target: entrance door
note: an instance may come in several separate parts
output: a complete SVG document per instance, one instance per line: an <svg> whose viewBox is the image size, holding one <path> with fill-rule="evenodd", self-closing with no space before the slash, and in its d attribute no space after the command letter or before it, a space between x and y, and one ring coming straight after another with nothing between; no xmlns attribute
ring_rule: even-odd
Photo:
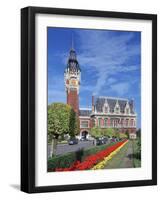
<svg viewBox="0 0 161 200"><path fill-rule="evenodd" d="M87 133L87 131L83 131L82 134L82 139L87 140L88 131Z"/></svg>

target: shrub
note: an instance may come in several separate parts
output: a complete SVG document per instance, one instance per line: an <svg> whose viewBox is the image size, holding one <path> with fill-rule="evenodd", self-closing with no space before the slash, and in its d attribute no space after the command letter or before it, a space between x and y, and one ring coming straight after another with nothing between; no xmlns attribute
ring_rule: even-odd
<svg viewBox="0 0 161 200"><path fill-rule="evenodd" d="M83 162L82 161L88 156L93 155L100 151L105 149L109 146L111 146L115 143L110 143L105 145L93 147L88 149L79 149L78 151L74 152L67 153L63 155L61 155L55 156L49 159L48 160L48 171L53 171L57 168L69 168L71 165L77 161Z"/></svg>
<svg viewBox="0 0 161 200"><path fill-rule="evenodd" d="M122 138L127 138L127 134L123 133L120 133L119 136L122 140Z"/></svg>
<svg viewBox="0 0 161 200"><path fill-rule="evenodd" d="M69 166L77 160L76 155L75 153L71 152L72 153L63 154L65 155L56 156L52 158L51 157L48 161L48 167L49 171L48 169L49 172L51 168L52 169L55 170L53 169L60 167L60 168L71 167Z"/></svg>
<svg viewBox="0 0 161 200"><path fill-rule="evenodd" d="M105 159L105 157L106 157L113 153L113 155L116 154L117 151L115 151L119 148L121 148L121 145L125 144L125 143L129 141L125 140L117 143L116 143L109 147L109 146L105 149L98 152L97 153L86 157L84 161L80 162L80 161L75 162L73 165L68 168L56 168L56 171L65 171L82 170L87 170L93 168L93 166L97 164L101 161Z"/></svg>

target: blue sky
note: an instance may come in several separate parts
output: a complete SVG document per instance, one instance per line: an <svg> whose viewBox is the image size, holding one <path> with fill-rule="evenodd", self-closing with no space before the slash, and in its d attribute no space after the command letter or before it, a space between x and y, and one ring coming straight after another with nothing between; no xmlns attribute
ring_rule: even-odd
<svg viewBox="0 0 161 200"><path fill-rule="evenodd" d="M55 102L62 102L66 103L66 96L64 84L64 71L71 46L72 36L73 34L74 48L76 51L79 64L82 72L81 77L80 94L79 99L80 103L80 107L91 107L91 95L102 96L108 96L132 99L133 98L135 102L135 109L138 115L138 122L137 126L140 127L141 115L141 98L140 94L141 76L141 33L139 32L116 31L108 30L100 30L61 28L48 27L48 99L48 104Z"/></svg>

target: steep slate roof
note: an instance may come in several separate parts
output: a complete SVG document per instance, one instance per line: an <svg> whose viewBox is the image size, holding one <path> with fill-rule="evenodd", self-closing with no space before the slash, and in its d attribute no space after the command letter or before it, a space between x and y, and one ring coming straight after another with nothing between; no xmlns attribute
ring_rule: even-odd
<svg viewBox="0 0 161 200"><path fill-rule="evenodd" d="M123 113L124 113L125 107L127 102L129 103L131 114L134 114L134 109L133 100L124 99L111 97L97 97L95 100L95 107L96 111L101 113L102 111L103 113L103 108L105 103L107 102L109 106L110 110L110 112L114 112L114 109L117 102L117 100L120 107L120 112ZM91 115L92 111L93 110L87 109L80 109L79 112L79 116L85 116L89 117Z"/></svg>
<svg viewBox="0 0 161 200"><path fill-rule="evenodd" d="M80 109L79 112L79 116L90 116L90 115L92 112L92 110L90 110Z"/></svg>
<svg viewBox="0 0 161 200"><path fill-rule="evenodd" d="M132 115L133 114L135 113L134 110L134 104L132 99L130 102L129 100L129 104Z"/></svg>
<svg viewBox="0 0 161 200"><path fill-rule="evenodd" d="M73 71L78 71L76 72L81 71L78 61L76 55L76 51L72 48L69 53L69 56L67 64L67 68L66 69Z"/></svg>
<svg viewBox="0 0 161 200"><path fill-rule="evenodd" d="M128 101L130 108L131 114L134 114L133 107L133 102L128 100L128 99L113 98L109 97L98 97L95 102L95 108L97 112L103 112L103 107L106 99L107 104L108 103L110 110L110 112L114 112L114 109L117 102L117 100L120 107L120 112L123 113L127 102Z"/></svg>

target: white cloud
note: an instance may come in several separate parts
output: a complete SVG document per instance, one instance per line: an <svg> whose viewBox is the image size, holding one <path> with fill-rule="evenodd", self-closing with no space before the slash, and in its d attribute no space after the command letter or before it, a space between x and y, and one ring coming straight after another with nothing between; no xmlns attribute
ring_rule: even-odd
<svg viewBox="0 0 161 200"><path fill-rule="evenodd" d="M81 83L80 92L90 92L96 95L102 95L103 89L108 87L108 90L116 93L117 95L122 96L126 94L129 90L134 81L131 80L118 80L122 73L132 72L138 70L140 66L132 63L131 62L129 66L127 63L133 56L138 56L140 53L140 44L130 45L130 40L133 39L134 35L131 31L127 34L111 34L111 31L92 31L84 30L82 31L75 31L78 37L78 41L80 41L79 52L77 52L78 61L82 70L82 81ZM53 76L49 81L48 96L49 101L55 101L66 102L66 97L64 85L62 84L63 78L58 76L56 77ZM52 56L52 59L60 59L65 66L66 62L67 64L68 52L60 52L62 53L57 53ZM86 74L83 79L83 72L87 73ZM90 80L94 80L91 84Z"/></svg>
<svg viewBox="0 0 161 200"><path fill-rule="evenodd" d="M89 85L84 85L84 84L80 86L80 90L83 91L91 91L89 92L93 91L94 87L95 86Z"/></svg>
<svg viewBox="0 0 161 200"><path fill-rule="evenodd" d="M115 92L119 95L121 96L125 94L129 91L130 87L129 83L125 82L121 82L123 83L118 83L111 86L110 89Z"/></svg>
<svg viewBox="0 0 161 200"><path fill-rule="evenodd" d="M102 89L107 83L111 84L117 81L110 79L110 76L122 72L127 72L134 71L139 69L139 65L134 65L126 66L125 63L133 56L139 55L140 53L140 46L136 44L134 45L129 45L129 41L134 37L134 35L131 31L127 34L112 35L111 32L101 31L91 31L85 30L80 32L80 31L75 33L77 33L80 40L81 45L80 47L81 51L79 55L78 54L78 59L81 65L82 70L82 72L84 68L85 70L91 72L99 74L96 80L96 84L94 90L95 94L100 94ZM109 78L110 80L107 79Z"/></svg>
<svg viewBox="0 0 161 200"><path fill-rule="evenodd" d="M113 84L114 83L118 81L114 78L109 78L108 80L108 84Z"/></svg>

